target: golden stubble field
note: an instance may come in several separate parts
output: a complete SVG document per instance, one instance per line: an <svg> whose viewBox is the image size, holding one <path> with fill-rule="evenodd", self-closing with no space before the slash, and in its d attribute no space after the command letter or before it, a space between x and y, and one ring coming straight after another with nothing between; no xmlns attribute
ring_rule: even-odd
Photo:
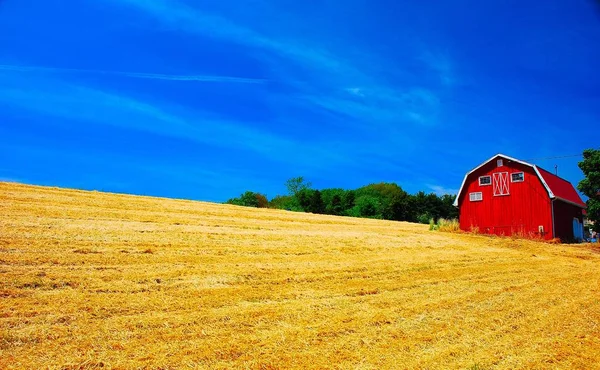
<svg viewBox="0 0 600 370"><path fill-rule="evenodd" d="M589 369L600 368L600 253L592 246L554 245L502 238L432 232L424 225L315 215L187 201L0 183L0 369L89 369L94 368L231 369Z"/></svg>

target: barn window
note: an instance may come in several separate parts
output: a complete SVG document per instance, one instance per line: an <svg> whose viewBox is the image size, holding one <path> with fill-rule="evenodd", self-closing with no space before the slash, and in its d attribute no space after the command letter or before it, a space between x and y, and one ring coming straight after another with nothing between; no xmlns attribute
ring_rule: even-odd
<svg viewBox="0 0 600 370"><path fill-rule="evenodd" d="M482 201L482 192L473 192L469 194L470 200L471 202L478 201Z"/></svg>
<svg viewBox="0 0 600 370"><path fill-rule="evenodd" d="M524 180L524 174L523 172L520 172L516 173L512 173L511 176L511 182L523 182Z"/></svg>
<svg viewBox="0 0 600 370"><path fill-rule="evenodd" d="M491 176L487 175L488 176L483 176L479 177L479 184L480 186L489 185L491 184Z"/></svg>
<svg viewBox="0 0 600 370"><path fill-rule="evenodd" d="M503 161L502 159L498 159L497 162L497 167L502 167L503 165Z"/></svg>

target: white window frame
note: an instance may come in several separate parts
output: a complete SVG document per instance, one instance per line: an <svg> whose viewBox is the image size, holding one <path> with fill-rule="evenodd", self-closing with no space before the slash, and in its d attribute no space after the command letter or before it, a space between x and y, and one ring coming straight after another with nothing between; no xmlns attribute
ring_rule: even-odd
<svg viewBox="0 0 600 370"><path fill-rule="evenodd" d="M503 165L503 159L497 159L497 167L502 167Z"/></svg>
<svg viewBox="0 0 600 370"><path fill-rule="evenodd" d="M469 194L469 198L470 202L474 202L481 201L483 200L482 196L482 192L472 192L470 193Z"/></svg>
<svg viewBox="0 0 600 370"><path fill-rule="evenodd" d="M524 182L524 172L513 172L515 173L511 173L511 183L520 182ZM516 175L519 174L521 175L521 179L517 180L514 180L513 175Z"/></svg>
<svg viewBox="0 0 600 370"><path fill-rule="evenodd" d="M491 175L484 175L479 177L479 186L490 186L492 184L492 180ZM489 179L489 183L483 184L482 185L481 179L487 177Z"/></svg>

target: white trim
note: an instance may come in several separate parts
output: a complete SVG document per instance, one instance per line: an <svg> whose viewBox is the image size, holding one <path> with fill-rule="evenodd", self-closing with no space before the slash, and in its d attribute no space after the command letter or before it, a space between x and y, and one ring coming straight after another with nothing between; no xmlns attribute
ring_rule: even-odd
<svg viewBox="0 0 600 370"><path fill-rule="evenodd" d="M537 169L535 165L510 157L500 153L498 153L476 167L474 168L465 175L462 183L453 205L453 206L458 207L458 202L468 178L471 174L478 170L482 167L498 157L502 157L504 159L530 167L534 169L538 177L549 194L550 198L556 198Z"/></svg>
<svg viewBox="0 0 600 370"><path fill-rule="evenodd" d="M536 165L531 165L535 171L538 177L548 192L550 198L556 198L552 191L539 171Z"/></svg>
<svg viewBox="0 0 600 370"><path fill-rule="evenodd" d="M483 199L482 192L473 192L469 193L469 198L470 202L475 202L482 201Z"/></svg>
<svg viewBox="0 0 600 370"><path fill-rule="evenodd" d="M463 189L467 179L470 173L467 173L465 176L457 194L453 203L454 208L455 207L458 207L458 202Z"/></svg>
<svg viewBox="0 0 600 370"><path fill-rule="evenodd" d="M490 186L492 184L492 180L491 175L484 175L479 177L479 186ZM483 178L485 177L489 178L489 183L485 184L483 184L481 183L481 179Z"/></svg>
<svg viewBox="0 0 600 370"><path fill-rule="evenodd" d="M523 171L519 172L514 172L510 174L511 178L511 183L515 183L524 182L525 176ZM522 178L519 180L514 181L513 175L517 175L520 174L522 175Z"/></svg>

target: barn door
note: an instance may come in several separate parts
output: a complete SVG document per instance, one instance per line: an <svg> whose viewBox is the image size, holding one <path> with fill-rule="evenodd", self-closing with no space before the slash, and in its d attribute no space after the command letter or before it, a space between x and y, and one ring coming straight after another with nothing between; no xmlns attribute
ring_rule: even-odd
<svg viewBox="0 0 600 370"><path fill-rule="evenodd" d="M493 173L493 182L492 180L493 188L493 196L509 195L509 176L508 172L501 172L499 173Z"/></svg>

